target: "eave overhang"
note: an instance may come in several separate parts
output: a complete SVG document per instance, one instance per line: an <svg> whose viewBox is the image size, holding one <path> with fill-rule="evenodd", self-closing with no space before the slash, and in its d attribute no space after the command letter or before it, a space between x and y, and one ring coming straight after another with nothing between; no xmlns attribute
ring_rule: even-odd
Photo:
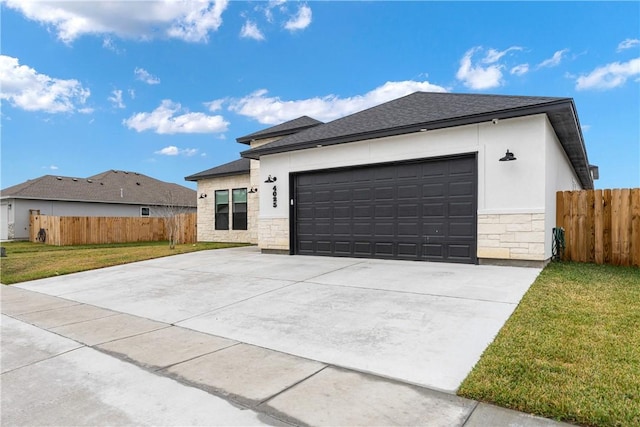
<svg viewBox="0 0 640 427"><path fill-rule="evenodd" d="M538 105L503 110L421 123L400 127L383 129L374 131L315 140L283 146L269 147L268 145L244 151L240 153L243 158L259 160L261 156L275 154L346 143L401 135L413 133L480 123L497 119L507 119L540 114L546 114L584 189L593 189L593 181L589 169L589 165L582 133L573 100L568 97Z"/></svg>

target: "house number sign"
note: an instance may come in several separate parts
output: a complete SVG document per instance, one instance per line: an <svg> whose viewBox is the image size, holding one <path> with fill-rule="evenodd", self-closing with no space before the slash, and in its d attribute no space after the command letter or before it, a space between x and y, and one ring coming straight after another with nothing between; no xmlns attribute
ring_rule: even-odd
<svg viewBox="0 0 640 427"><path fill-rule="evenodd" d="M276 208L277 206L277 187L275 184L272 189L273 189L273 207Z"/></svg>

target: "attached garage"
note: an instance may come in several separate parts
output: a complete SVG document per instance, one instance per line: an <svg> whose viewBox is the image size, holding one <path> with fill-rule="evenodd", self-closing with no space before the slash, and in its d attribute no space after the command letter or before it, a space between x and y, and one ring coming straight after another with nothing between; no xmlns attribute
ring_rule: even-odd
<svg viewBox="0 0 640 427"><path fill-rule="evenodd" d="M318 255L476 263L477 162L475 154L460 156L419 160L299 173L293 175L293 253L303 255Z"/></svg>
<svg viewBox="0 0 640 427"><path fill-rule="evenodd" d="M550 97L416 92L326 123L304 116L237 138L238 142L251 146L240 155L250 160L248 193L249 229L263 252L289 254L413 260L482 264L542 265L552 257L552 231L555 226L556 192L560 190L593 188L593 179L573 99ZM211 199L199 199L198 212L204 228L213 228ZM223 183L198 180L199 193L210 193Z"/></svg>

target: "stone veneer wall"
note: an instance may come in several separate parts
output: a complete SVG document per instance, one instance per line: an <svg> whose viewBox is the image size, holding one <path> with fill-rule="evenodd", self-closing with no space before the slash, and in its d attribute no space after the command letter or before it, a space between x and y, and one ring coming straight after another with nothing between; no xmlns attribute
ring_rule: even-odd
<svg viewBox="0 0 640 427"><path fill-rule="evenodd" d="M262 218L260 221L259 236L260 248L263 250L288 251L290 247L289 232L289 222L288 218Z"/></svg>
<svg viewBox="0 0 640 427"><path fill-rule="evenodd" d="M530 214L478 214L478 258L502 259L507 260L522 260L545 261L545 213L532 213Z"/></svg>
<svg viewBox="0 0 640 427"><path fill-rule="evenodd" d="M247 194L248 223L247 226L248 230L215 230L215 190L229 190L231 199L233 189L244 188L250 189L250 178L249 174L238 175L207 179L198 181L198 194L206 193L207 197L203 199L198 199L198 206L197 227L198 241L221 242L257 243L258 231L258 221L257 223L259 205L258 201L257 194ZM229 221L231 227L232 219L232 212L231 210Z"/></svg>

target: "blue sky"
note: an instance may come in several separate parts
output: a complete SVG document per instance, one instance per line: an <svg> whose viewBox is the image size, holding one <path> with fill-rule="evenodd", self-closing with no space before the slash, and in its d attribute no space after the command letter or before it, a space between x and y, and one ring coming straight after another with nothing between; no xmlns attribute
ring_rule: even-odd
<svg viewBox="0 0 640 427"><path fill-rule="evenodd" d="M246 146L235 142L238 137L305 114L325 122L419 90L452 92L569 97L575 99L590 162L601 166L596 188L640 187L640 2L634 2L224 2L106 2L92 1L58 2L1 0L0 98L1 102L1 188L48 174L83 178L111 169L132 171L195 188L183 177L237 159Z"/></svg>

